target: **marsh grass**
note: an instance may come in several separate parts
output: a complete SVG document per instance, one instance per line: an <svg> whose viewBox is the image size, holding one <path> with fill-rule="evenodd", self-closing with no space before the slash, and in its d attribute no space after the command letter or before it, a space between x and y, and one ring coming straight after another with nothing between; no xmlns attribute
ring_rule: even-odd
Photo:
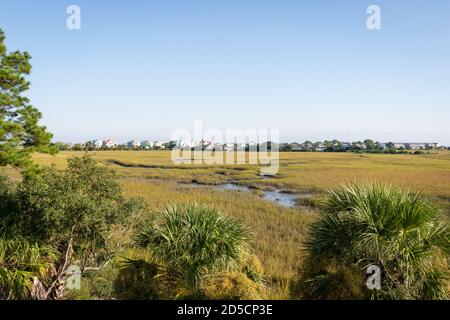
<svg viewBox="0 0 450 320"><path fill-rule="evenodd" d="M101 164L115 169L120 177L126 197L141 197L147 202L152 212L163 210L170 204L185 204L195 202L216 208L226 215L239 219L250 227L255 239L251 245L270 279L270 298L287 298L289 293L289 280L294 275L303 259L301 250L307 238L308 225L317 218L316 212L301 206L319 206L321 197L329 190L347 182L369 182L376 181L419 190L426 196L433 199L448 212L450 211L450 152L445 151L422 155L396 155L340 153L280 153L280 169L276 177L266 178L261 177L259 167L240 165L206 165L178 167L172 163L169 151L100 151L91 153ZM263 190L275 188L295 193L313 192L317 197L299 202L299 206L291 209L282 207L262 199L259 194ZM34 161L44 166L53 163L61 169L66 166L67 159L73 156L81 156L84 152L61 152L55 157L39 154L33 156ZM214 190L206 185L214 185L233 182L254 188L253 192L224 191ZM11 176L19 176L13 168L4 168L1 170ZM193 188L188 185L194 181L207 186L200 188ZM121 239L130 239L130 234L121 234Z"/></svg>

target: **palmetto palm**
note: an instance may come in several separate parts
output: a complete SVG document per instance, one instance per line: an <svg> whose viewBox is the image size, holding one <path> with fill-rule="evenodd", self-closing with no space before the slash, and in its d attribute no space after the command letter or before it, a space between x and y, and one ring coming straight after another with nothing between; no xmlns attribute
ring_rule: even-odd
<svg viewBox="0 0 450 320"><path fill-rule="evenodd" d="M56 253L50 248L40 246L20 237L16 237L7 239L0 237L0 299L20 299L33 298L33 286L37 280L41 281L48 273L52 264L56 258Z"/></svg>
<svg viewBox="0 0 450 320"><path fill-rule="evenodd" d="M221 214L216 210L195 205L186 205L184 206L173 206L158 214L154 223L146 227L136 238L136 242L139 247L148 249L157 263L163 266L168 273L185 283L189 290L195 290L197 284L202 277L215 271L219 272L232 269L241 265L249 250L249 234L242 224Z"/></svg>
<svg viewBox="0 0 450 320"><path fill-rule="evenodd" d="M449 226L440 221L440 212L435 206L417 194L401 190L392 186L376 184L363 185L351 184L329 194L320 219L312 225L307 247L311 257L321 257L321 259L336 261L342 265L365 267L374 263L381 267L383 280L382 289L379 293L379 297L399 299L412 299L416 298L435 299L448 297L446 280L448 276L448 265L446 260L450 252L450 239Z"/></svg>

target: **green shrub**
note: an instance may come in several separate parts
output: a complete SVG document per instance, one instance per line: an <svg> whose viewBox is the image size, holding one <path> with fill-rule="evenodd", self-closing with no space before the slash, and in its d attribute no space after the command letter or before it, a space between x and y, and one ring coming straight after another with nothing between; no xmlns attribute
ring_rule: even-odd
<svg viewBox="0 0 450 320"><path fill-rule="evenodd" d="M297 278L292 282L290 287L291 293L295 298L310 300L358 300L370 298L365 286L364 272L355 266L339 265L329 259L323 259L310 257L300 266Z"/></svg>
<svg viewBox="0 0 450 320"><path fill-rule="evenodd" d="M316 265L319 275L321 270L316 261L321 261L326 265L336 265L338 270L354 269L364 272L368 265L375 264L381 267L382 275L382 289L372 293L372 297L392 299L448 299L448 267L446 259L450 252L450 235L448 225L442 222L440 211L432 204L417 194L378 184L362 185L352 184L329 194L324 207L324 211L316 222L310 227L310 236L306 244L308 254L307 263L311 264L310 270Z"/></svg>
<svg viewBox="0 0 450 320"><path fill-rule="evenodd" d="M124 300L154 300L158 299L169 300L187 296L187 292L183 287L179 287L176 280L166 273L161 273L160 266L157 265L144 259L125 259L121 264L118 275L114 283L114 290L116 298Z"/></svg>
<svg viewBox="0 0 450 320"><path fill-rule="evenodd" d="M117 240L122 230L118 230L119 221L123 223L122 228L133 229L130 222L142 208L142 203L134 200L125 200L122 193L120 184L115 172L99 165L89 156L69 159L68 166L65 170L58 170L54 167L41 170L39 174L24 177L22 181L15 183L0 177L0 241L15 237L21 237L30 247L49 248L58 252L59 260L54 262L53 268L58 271L50 277L62 277L64 272L61 268L66 267L76 259L83 270L86 266L95 267L110 259L112 252L119 250L125 245L122 241ZM20 256L19 252L10 249L6 254L6 258L13 260ZM5 264L8 271L14 270L12 265ZM41 283L51 282L40 278ZM102 288L103 291L112 289ZM57 291L62 292L55 287Z"/></svg>
<svg viewBox="0 0 450 320"><path fill-rule="evenodd" d="M146 227L136 236L136 243L138 247L148 250L154 263L160 266L160 271L174 279L192 295L196 295L199 284L204 276L227 271L239 270L245 262L249 252L250 235L240 222L225 216L216 210L195 205L187 205L183 206L172 206L157 215L154 222Z"/></svg>
<svg viewBox="0 0 450 320"><path fill-rule="evenodd" d="M123 198L119 181L114 171L98 165L90 156L68 159L68 168L64 170L58 170L54 167L43 171L40 175L25 178L15 189L15 193L7 195L14 201L0 212L2 220L0 224L4 229L16 229L22 236L58 247L65 245L72 237L74 250L93 250L104 247L112 227L121 219L125 219L139 208Z"/></svg>

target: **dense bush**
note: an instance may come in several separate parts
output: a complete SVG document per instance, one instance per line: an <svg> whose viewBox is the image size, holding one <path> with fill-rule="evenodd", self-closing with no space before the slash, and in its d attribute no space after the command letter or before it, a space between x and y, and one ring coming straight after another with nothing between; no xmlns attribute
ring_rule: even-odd
<svg viewBox="0 0 450 320"><path fill-rule="evenodd" d="M416 194L400 190L394 187L375 184L361 186L353 184L329 194L320 218L311 226L310 233L306 246L309 255L303 270L304 274L295 285L297 296L308 296L310 292L317 298L336 298L335 290L342 290L349 281L342 281L348 279L359 283L349 283L349 287L355 287L355 298L363 298L369 295L374 298L399 299L448 299L448 265L446 259L450 252L450 238L449 227L441 221L440 211L432 204ZM380 266L382 273L382 290L360 292L359 287L366 269L371 263ZM330 279L339 279L330 281L340 284L344 287L328 286Z"/></svg>
<svg viewBox="0 0 450 320"><path fill-rule="evenodd" d="M291 285L291 292L293 297L308 300L356 300L366 299L370 297L368 290L366 290L364 272L358 267L351 265L338 264L331 259L322 259L318 257L309 256L301 265L297 276Z"/></svg>
<svg viewBox="0 0 450 320"><path fill-rule="evenodd" d="M249 256L250 248L249 244L250 240L249 232L239 222L225 216L216 210L195 205L187 205L183 206L173 206L158 214L153 223L145 227L136 237L136 243L138 247L148 250L153 263L158 267L158 273L175 282L180 289L179 295L184 294L191 296L198 296L202 281L211 276L226 272L239 271L245 266Z"/></svg>
<svg viewBox="0 0 450 320"><path fill-rule="evenodd" d="M34 298L109 299L157 299L202 298L257 299L265 296L263 271L257 258L250 254L250 234L241 223L225 216L216 210L194 205L171 207L149 219L143 217L144 205L137 201L126 201L122 195L120 185L114 172L97 164L88 156L69 159L67 168L61 171L54 168L43 169L39 174L25 176L22 181L14 183L5 178L0 180L0 298ZM74 261L81 266L83 277L81 290L64 291L63 282L65 269ZM122 251L132 240L128 237L141 222L143 224L135 239L137 249Z"/></svg>
<svg viewBox="0 0 450 320"><path fill-rule="evenodd" d="M166 211L154 214L152 219L143 224L135 239L135 246L128 248L115 256L107 267L86 274L83 280L81 289L70 293L69 298L78 299L121 299L125 300L174 299L194 298L199 299L260 299L266 296L263 271L259 261L254 255L249 254L249 235L245 228L238 222L221 215L218 211L194 205L169 207Z"/></svg>
<svg viewBox="0 0 450 320"><path fill-rule="evenodd" d="M122 258L117 259L117 268L118 272L112 281L114 285L114 297L118 299L129 300L174 299L192 298L199 299L226 299L230 300L251 299L263 299L267 297L267 290L265 286L265 277L259 261L255 256L251 255L243 262L242 266L234 271L224 272L215 271L204 275L192 292L182 281L164 266L155 263L150 252L138 250L127 250ZM98 291L94 286L99 286L91 282L91 292ZM97 277L104 277L103 271Z"/></svg>
<svg viewBox="0 0 450 320"><path fill-rule="evenodd" d="M184 287L179 285L178 281L169 273L164 272L159 265L156 264L149 259L147 254L144 253L139 256L142 258L125 258L120 262L118 275L114 281L114 293L116 298L124 300L158 300L156 299L170 300L184 297L189 294Z"/></svg>
<svg viewBox="0 0 450 320"><path fill-rule="evenodd" d="M124 199L118 179L113 171L98 165L89 155L79 158L69 159L67 168L63 170L58 170L54 168L43 169L39 174L27 176L21 181L17 183L13 183L5 178L0 178L0 241L18 238L30 248L49 248L58 253L59 258L54 264L55 273L50 276L53 281L46 279L42 273L37 275L41 283L47 285L51 282L56 291L56 285L64 274L66 267L76 259L80 261L82 269L88 266L98 266L103 261L111 258L115 248L110 247L108 241L111 237L113 228L120 222L124 221L140 208L140 204L133 201ZM6 259L16 260L16 253L12 249L5 253ZM33 262L25 261L19 270L28 271ZM4 285L0 289L0 294L5 294L9 289ZM16 267L6 263L6 269L12 272ZM34 275L30 273L27 279L31 281ZM7 279L2 272L0 278ZM26 289L30 288L27 282Z"/></svg>
<svg viewBox="0 0 450 320"><path fill-rule="evenodd" d="M110 225L114 223L121 209L123 202L120 186L114 172L103 167L97 166L92 158L86 156L81 158L73 158L68 160L68 166L66 170L59 171L55 167L45 171L39 176L25 179L18 187L17 194L19 210L13 218L15 225L20 224L22 229L30 233L34 237L46 242L57 243L66 242L71 236L75 235L80 244L91 241L102 244Z"/></svg>

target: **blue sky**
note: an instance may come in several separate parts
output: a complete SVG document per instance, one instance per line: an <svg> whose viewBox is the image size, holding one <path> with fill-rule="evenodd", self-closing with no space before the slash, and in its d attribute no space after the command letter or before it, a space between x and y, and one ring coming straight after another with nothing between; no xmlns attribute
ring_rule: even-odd
<svg viewBox="0 0 450 320"><path fill-rule="evenodd" d="M0 0L0 27L6 32L8 50L28 50L33 57L32 89L28 93L34 105L44 113L43 122L55 136L55 140L78 142L94 138L112 138L118 141L133 139L168 139L176 128L191 129L195 120L201 120L206 128L278 128L283 141L295 141L332 139L351 140L371 138L381 141L434 141L450 145L450 0L347 1L225 0L103 1L59 0L49 1ZM366 27L366 9L371 3L381 7L382 30L370 32ZM81 7L81 31L69 31L66 27L66 9L71 3Z"/></svg>

